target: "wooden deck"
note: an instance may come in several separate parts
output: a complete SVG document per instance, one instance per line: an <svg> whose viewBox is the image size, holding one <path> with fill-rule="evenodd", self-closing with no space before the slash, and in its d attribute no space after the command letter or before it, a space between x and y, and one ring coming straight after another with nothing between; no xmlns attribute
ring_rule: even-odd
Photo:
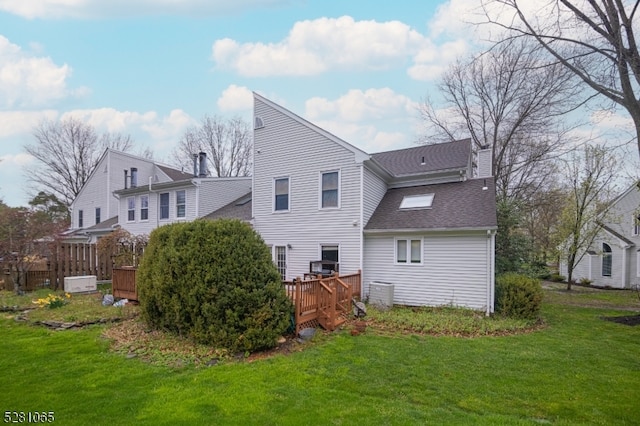
<svg viewBox="0 0 640 426"><path fill-rule="evenodd" d="M305 280L298 278L293 281L283 282L288 295L295 305L295 317L296 335L302 328L321 326L328 330L333 330L346 321L351 311L351 302L353 297L361 298L361 271L355 274L339 276L335 275L330 277Z"/></svg>

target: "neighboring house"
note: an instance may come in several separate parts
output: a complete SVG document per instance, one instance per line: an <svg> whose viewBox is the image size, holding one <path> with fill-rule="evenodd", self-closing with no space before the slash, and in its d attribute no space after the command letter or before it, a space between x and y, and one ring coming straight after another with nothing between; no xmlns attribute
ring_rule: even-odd
<svg viewBox="0 0 640 426"><path fill-rule="evenodd" d="M161 225L178 221L187 221L202 217L226 204L251 190L251 178L217 178L207 177L206 156L200 154L194 161L194 173L187 173L157 163L149 159L113 150L107 149L71 206L71 228L65 237L66 241L93 242L112 231L116 227L120 227L135 235L148 234L155 228Z"/></svg>
<svg viewBox="0 0 640 426"><path fill-rule="evenodd" d="M602 287L627 288L640 283L640 190L637 183L632 185L612 201L605 220L600 225L600 230L591 246L586 249L582 258L574 267L573 278L578 282L583 278L591 280L593 285ZM560 273L566 276L568 272L566 262L560 262Z"/></svg>
<svg viewBox="0 0 640 426"><path fill-rule="evenodd" d="M174 180L151 160L141 157L107 148L92 173L70 206L71 216L71 228L65 239L87 242L95 242L97 238L110 232L118 223L119 201L114 195L114 191L123 188L125 178L130 186L132 180L136 183L141 178L147 179L148 176L154 176L160 182L166 182Z"/></svg>
<svg viewBox="0 0 640 426"><path fill-rule="evenodd" d="M310 262L320 260L336 262L340 273L363 272L363 291L367 296L371 281L382 281L394 284L394 302L407 305L458 305L492 312L494 291L494 240L497 227L494 182L490 176L475 179L473 156L470 139L441 144L424 146L375 154L368 154L258 94L254 94L254 145L253 192L213 213L210 217L247 217L248 204L252 205L251 222L271 249L274 260L283 278L289 280L310 272ZM482 150L478 156L477 169L490 174L490 150Z"/></svg>

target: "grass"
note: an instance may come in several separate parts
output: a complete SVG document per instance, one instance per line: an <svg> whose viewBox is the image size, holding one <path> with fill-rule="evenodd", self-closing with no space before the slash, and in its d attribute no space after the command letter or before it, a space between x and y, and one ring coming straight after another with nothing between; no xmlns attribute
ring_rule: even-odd
<svg viewBox="0 0 640 426"><path fill-rule="evenodd" d="M132 317L137 314L138 307L129 305L123 307L101 306L102 293L82 294L65 295L64 291L54 291L46 289L42 289L35 292L23 295L17 295L10 291L0 291L0 307L13 307L31 309L27 315L29 321L34 322L46 320L65 322L84 322L102 319L111 320L119 320ZM58 295L66 302L62 307L50 308L46 306L38 306L35 301L48 297L50 295Z"/></svg>
<svg viewBox="0 0 640 426"><path fill-rule="evenodd" d="M0 319L0 362L3 374L0 409L18 411L54 411L58 424L243 424L285 425L310 424L407 424L609 424L639 424L640 416L639 392L640 386L640 329L601 320L601 316L628 315L628 305L613 306L610 299L601 307L574 306L572 298L549 288L543 310L544 327L533 332L499 336L464 338L369 330L355 338L345 331L319 336L302 351L253 362L223 363L207 368L159 366L145 362L139 357L128 359L120 353L109 351L110 342L102 337L106 326L93 326L80 330L56 332L16 322L6 313Z"/></svg>

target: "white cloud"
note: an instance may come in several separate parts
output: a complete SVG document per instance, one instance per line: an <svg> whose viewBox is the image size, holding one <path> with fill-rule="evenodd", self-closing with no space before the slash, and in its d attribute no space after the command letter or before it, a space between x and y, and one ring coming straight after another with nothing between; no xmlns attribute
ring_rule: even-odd
<svg viewBox="0 0 640 426"><path fill-rule="evenodd" d="M319 126L352 144L367 152L375 152L392 149L407 147L415 140L413 133L417 116L417 104L406 96L399 94L388 88L381 89L351 90L336 100L317 97L307 100L305 107L305 116ZM398 131L397 128L406 129L406 132Z"/></svg>
<svg viewBox="0 0 640 426"><path fill-rule="evenodd" d="M163 15L210 16L238 13L264 7L273 7L288 3L290 0L237 0L233 1L223 0L113 0L106 1L102 0L0 0L0 10L15 14L29 19L40 18L84 18L134 16Z"/></svg>
<svg viewBox="0 0 640 426"><path fill-rule="evenodd" d="M332 69L346 70L350 71L387 69L408 64L413 60L422 63L426 61L442 62L445 52L420 33L406 24L399 21L378 22L373 20L365 21L355 21L350 15L338 18L323 18L301 21L294 24L286 38L276 43L241 43L228 38L215 41L212 48L212 58L219 67L233 70L244 76L301 75L316 75Z"/></svg>
<svg viewBox="0 0 640 426"><path fill-rule="evenodd" d="M17 45L12 43L5 37L0 34L0 100L0 107L8 108L41 106L71 95L84 94L84 88L77 93L68 89L66 83L72 72L71 68L66 64L59 66L54 63L50 57L34 56L23 50Z"/></svg>
<svg viewBox="0 0 640 426"><path fill-rule="evenodd" d="M345 121L354 122L365 120L372 120L396 118L404 118L415 113L418 105L408 97L395 93L391 88L381 88L379 89L369 89L365 91L354 89L349 91L335 101L331 101L325 98L315 97L308 100L305 107L307 117L313 120L331 117Z"/></svg>
<svg viewBox="0 0 640 426"><path fill-rule="evenodd" d="M58 114L55 110L44 110L42 111L0 111L0 138L9 137L24 134L30 134L35 127L43 120L54 120Z"/></svg>
<svg viewBox="0 0 640 426"><path fill-rule="evenodd" d="M252 91L247 88L247 87L230 84L222 93L217 102L218 108L223 112L227 112L238 111L242 112L253 109L253 96Z"/></svg>
<svg viewBox="0 0 640 426"><path fill-rule="evenodd" d="M20 167L31 164L35 159L30 155L26 153L20 153L16 154L9 154L0 156L0 165L1 163L4 171L4 167Z"/></svg>

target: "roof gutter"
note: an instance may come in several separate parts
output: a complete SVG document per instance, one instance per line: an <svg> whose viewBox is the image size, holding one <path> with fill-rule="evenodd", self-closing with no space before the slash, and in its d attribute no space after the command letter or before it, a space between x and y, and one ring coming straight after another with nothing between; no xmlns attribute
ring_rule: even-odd
<svg viewBox="0 0 640 426"><path fill-rule="evenodd" d="M484 231L494 231L499 228L496 226L485 226L481 227L468 227L446 228L406 228L384 229L365 229L363 232L367 234L386 234L409 233L441 232L453 232Z"/></svg>

